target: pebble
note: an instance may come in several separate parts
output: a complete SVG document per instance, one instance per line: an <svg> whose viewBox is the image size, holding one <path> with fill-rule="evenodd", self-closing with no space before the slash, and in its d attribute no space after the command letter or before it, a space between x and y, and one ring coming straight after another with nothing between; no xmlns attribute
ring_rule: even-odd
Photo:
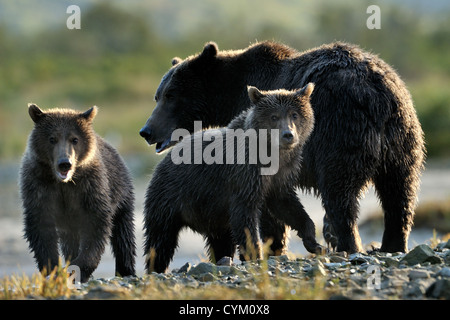
<svg viewBox="0 0 450 320"><path fill-rule="evenodd" d="M429 297L439 299L443 299L450 300L450 279L440 279L435 282L428 288L426 292L426 296Z"/></svg>
<svg viewBox="0 0 450 320"><path fill-rule="evenodd" d="M411 270L408 275L411 280L419 279L423 279L430 278L430 274L428 271L424 270Z"/></svg>
<svg viewBox="0 0 450 320"><path fill-rule="evenodd" d="M449 277L450 279L450 267L445 267L438 271L437 274L437 275L443 277Z"/></svg>

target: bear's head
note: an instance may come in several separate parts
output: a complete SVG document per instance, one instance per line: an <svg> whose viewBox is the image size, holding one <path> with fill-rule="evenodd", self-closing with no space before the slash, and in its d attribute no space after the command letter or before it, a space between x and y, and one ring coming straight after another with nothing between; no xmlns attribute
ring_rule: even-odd
<svg viewBox="0 0 450 320"><path fill-rule="evenodd" d="M95 106L84 112L79 112L69 109L51 109L44 112L36 104L29 104L29 115L35 124L29 140L29 146L28 150L35 156L36 160L50 168L58 181L65 182L71 181L76 174L76 169L90 162L95 155L96 151L96 136L92 126L92 122L97 112L97 108Z"/></svg>
<svg viewBox="0 0 450 320"><path fill-rule="evenodd" d="M222 123L214 123L223 115L210 106L216 106L214 99L224 79L214 79L219 74L217 70L222 62L218 58L218 48L215 43L211 42L206 44L201 53L182 60L178 58L173 58L171 68L163 77L155 95L156 106L144 127L140 131L140 135L151 145L156 143L156 152L161 152L176 143L170 140L173 131L180 128L187 129L190 133L194 132L194 121L202 121L204 128L212 124L225 126L233 116L232 114Z"/></svg>
<svg viewBox="0 0 450 320"><path fill-rule="evenodd" d="M314 127L314 114L310 102L310 96L314 89L314 84L310 83L298 90L289 91L283 89L268 91L259 91L256 87L248 86L248 93L253 107L248 113L245 123L246 129L278 129L279 137L279 145L280 149L292 149L297 146L303 146L306 141L309 137Z"/></svg>

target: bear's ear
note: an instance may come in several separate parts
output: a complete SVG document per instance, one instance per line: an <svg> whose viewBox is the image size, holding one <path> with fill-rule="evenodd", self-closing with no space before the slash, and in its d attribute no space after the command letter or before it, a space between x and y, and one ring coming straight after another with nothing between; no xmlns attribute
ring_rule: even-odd
<svg viewBox="0 0 450 320"><path fill-rule="evenodd" d="M315 87L314 83L308 83L306 86L296 92L296 96L297 95L304 98L309 99Z"/></svg>
<svg viewBox="0 0 450 320"><path fill-rule="evenodd" d="M217 56L218 50L219 52L218 45L214 42L208 42L204 47L203 51L201 54L202 57L211 58L213 58Z"/></svg>
<svg viewBox="0 0 450 320"><path fill-rule="evenodd" d="M32 120L36 123L40 120L45 116L45 114L36 104L30 103L28 105L28 111L30 116Z"/></svg>
<svg viewBox="0 0 450 320"><path fill-rule="evenodd" d="M264 95L264 94L260 92L257 88L252 86L248 86L248 94L250 99L252 103L256 104Z"/></svg>
<svg viewBox="0 0 450 320"><path fill-rule="evenodd" d="M93 106L93 107L81 114L80 116L85 119L89 122L92 122L96 115L98 110L97 106Z"/></svg>
<svg viewBox="0 0 450 320"><path fill-rule="evenodd" d="M171 62L172 66L174 66L178 64L182 61L182 59L178 57L174 57Z"/></svg>

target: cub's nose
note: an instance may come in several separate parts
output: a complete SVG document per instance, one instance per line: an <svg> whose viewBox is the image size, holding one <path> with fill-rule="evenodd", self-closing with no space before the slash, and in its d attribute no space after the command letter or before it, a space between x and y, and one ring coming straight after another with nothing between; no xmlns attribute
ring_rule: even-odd
<svg viewBox="0 0 450 320"><path fill-rule="evenodd" d="M294 137L291 131L290 131L287 130L282 132L282 139L287 142L292 142L292 141Z"/></svg>
<svg viewBox="0 0 450 320"><path fill-rule="evenodd" d="M66 158L62 158L64 159L60 159L57 164L58 164L59 171L60 170L64 172L69 171L71 168L72 164L70 160Z"/></svg>

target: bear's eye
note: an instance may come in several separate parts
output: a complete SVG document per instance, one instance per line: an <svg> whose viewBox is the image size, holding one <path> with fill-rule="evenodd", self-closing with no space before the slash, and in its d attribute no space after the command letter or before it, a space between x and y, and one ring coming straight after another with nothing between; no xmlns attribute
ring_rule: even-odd
<svg viewBox="0 0 450 320"><path fill-rule="evenodd" d="M50 136L49 141L51 144L56 144L57 142L57 138L53 137L51 137Z"/></svg>
<svg viewBox="0 0 450 320"><path fill-rule="evenodd" d="M73 138L72 140L72 144L75 145L78 143L78 138Z"/></svg>
<svg viewBox="0 0 450 320"><path fill-rule="evenodd" d="M294 120L298 118L298 113L294 112L295 113L291 113L293 114L291 115Z"/></svg>
<svg viewBox="0 0 450 320"><path fill-rule="evenodd" d="M271 116L271 120L275 122L276 120L277 122L279 118L277 117L279 116L273 115Z"/></svg>
<svg viewBox="0 0 450 320"><path fill-rule="evenodd" d="M174 95L170 93L167 93L164 95L165 99L170 100L174 98Z"/></svg>
<svg viewBox="0 0 450 320"><path fill-rule="evenodd" d="M154 101L157 102L158 101L158 97L156 94L154 97Z"/></svg>

